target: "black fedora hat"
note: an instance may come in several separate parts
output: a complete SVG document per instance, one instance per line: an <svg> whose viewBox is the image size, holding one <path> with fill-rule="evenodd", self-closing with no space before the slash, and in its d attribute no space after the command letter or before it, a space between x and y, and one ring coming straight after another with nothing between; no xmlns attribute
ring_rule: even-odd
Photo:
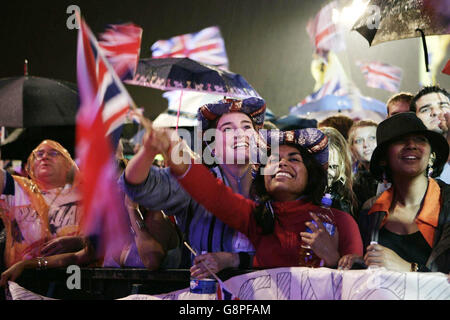
<svg viewBox="0 0 450 320"><path fill-rule="evenodd" d="M427 138L431 146L431 150L436 154L436 159L433 165L433 169L439 173L447 161L449 153L449 146L447 141L441 134L427 129L421 120L412 112L403 112L392 116L379 123L376 134L377 140L377 146L372 155L370 163L370 171L376 179L381 180L382 178L383 168L380 164L380 162L386 154L387 148L390 143L405 135L416 133L421 134Z"/></svg>

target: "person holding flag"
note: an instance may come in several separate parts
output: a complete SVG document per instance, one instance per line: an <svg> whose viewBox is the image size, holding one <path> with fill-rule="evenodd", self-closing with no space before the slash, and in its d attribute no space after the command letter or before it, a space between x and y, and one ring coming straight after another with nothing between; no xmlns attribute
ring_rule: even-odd
<svg viewBox="0 0 450 320"><path fill-rule="evenodd" d="M198 278L207 277L210 272L203 267L203 262L209 265L213 272L232 267L244 269L251 269L251 263L254 252L253 246L245 236L225 224L193 199L179 184L176 178L171 175L169 167L163 169L152 166L154 157L159 153L152 145L152 130L148 130L145 135L142 147L130 161L119 182L127 195L132 200L152 210L163 210L166 214L174 216L178 225L185 236L185 240L199 253L206 252L194 257L185 248L180 266L182 269L191 267L191 275ZM251 198L252 194L250 190L253 180L252 171L253 167L249 160L250 141L262 126L264 121L266 105L264 100L259 98L248 98L243 100L233 99L226 99L202 106L198 111L197 115L203 134L208 131L215 134L215 144L206 146L204 150L211 150L215 161L210 170L236 192L247 198ZM240 157L238 162L235 156Z"/></svg>
<svg viewBox="0 0 450 320"><path fill-rule="evenodd" d="M254 267L267 268L305 266L305 262L301 257L301 242L308 244L326 267L336 267L340 257L351 252L362 254L362 242L356 222L348 213L330 208L337 231L332 236L327 232L324 225L314 212L318 212L320 202L326 186L326 165L328 161L328 139L321 131L315 128L287 131L270 130L270 145L275 141L279 142L279 149L271 153L263 170L258 171L255 184L258 201L244 198L211 174L204 165L193 158L183 159L188 161L179 161L176 156L190 152L185 145L169 133L153 128L151 132L151 141L146 142L165 156L174 179L199 203L229 226L246 235L255 248ZM311 233L307 232L306 227L311 229Z"/></svg>
<svg viewBox="0 0 450 320"><path fill-rule="evenodd" d="M136 226L134 217L139 209L134 203L127 201L117 185L117 178L120 174L116 164L115 152L119 141L118 137L127 116L132 113L140 117L138 109L119 78L127 75L124 69L132 73L139 49L141 29L133 25L113 26L114 33L110 30L102 36L103 41L100 45L84 20L79 17L80 23L77 60L77 73L81 104L77 119L76 151L79 160L82 177L81 191L84 210L82 229L93 244L97 257L103 259L103 265L116 266L130 265L136 267L146 267L152 270L158 269L169 249L166 243L162 243L161 237L140 226ZM162 212L152 212L151 219L153 223L157 220L162 224ZM124 54L125 60L123 64L121 59L117 59L122 47L130 49ZM118 40L108 44L107 39L120 39L125 38L127 45L123 46ZM135 239L132 236L130 227L134 228ZM130 59L129 54L132 54L135 59ZM131 68L118 68L123 65ZM111 58L115 63L110 63Z"/></svg>
<svg viewBox="0 0 450 320"><path fill-rule="evenodd" d="M116 183L116 171L114 165L114 148L111 138L113 132L120 129L133 103L116 73L102 53L105 48L109 48L108 55L122 50L108 45L107 40L116 37L110 30L103 37L102 48L83 19L77 14L80 27L78 36L77 73L81 105L77 118L77 143L76 148L80 169L65 149L55 141L45 140L31 153L27 165L27 171L31 179L21 178L13 178L0 171L0 190L6 194L9 213L3 211L2 217L7 224L9 233L6 252L6 266L10 268L2 274L0 285L4 286L10 280L15 280L25 268L37 268L41 269L71 265L84 265L97 261L101 262L106 255L121 251L130 238L125 208ZM134 26L119 27L122 32L133 29L135 35L131 47L133 52L140 47L140 29ZM129 66L134 66L133 59L128 59L126 67L115 62L115 67L125 77ZM32 221L28 218L24 220L25 213L20 214L24 210L31 211ZM57 221L63 221L66 225L58 225ZM36 234L36 226L41 226Z"/></svg>

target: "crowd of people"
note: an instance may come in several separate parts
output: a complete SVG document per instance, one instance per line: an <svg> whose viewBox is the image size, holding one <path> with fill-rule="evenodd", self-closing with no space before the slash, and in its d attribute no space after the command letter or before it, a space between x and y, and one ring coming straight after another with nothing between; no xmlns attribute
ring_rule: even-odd
<svg viewBox="0 0 450 320"><path fill-rule="evenodd" d="M83 213L78 190L80 183L78 166L64 147L55 141L45 140L32 151L25 166L26 175L20 176L0 168L0 214L2 219L1 252L1 287L21 276L23 270L61 267L76 264L81 266L146 268L152 270L171 268L189 269L193 278L205 278L224 269L235 268L243 269L305 266L347 269L377 266L399 272L450 272L450 167L449 163L450 123L450 95L443 87L423 87L417 94L402 92L387 100L387 117L380 124L368 119L353 119L339 114L321 121L291 121L287 130L265 121L266 102L261 98L225 99L198 108L198 125L202 132L214 130L214 141L203 139L202 154L194 153L187 142L179 138L175 130L149 126L141 143L129 161L118 151L118 185L122 192L130 226L131 239L122 250L99 258L95 253L95 240L83 234L80 225ZM332 198L327 217L320 214L326 197ZM255 149L264 150L267 156L254 162ZM315 255L317 263L309 264L301 257L305 254ZM209 154L214 160L212 164L201 161L204 154ZM189 244L195 255L183 243Z"/></svg>

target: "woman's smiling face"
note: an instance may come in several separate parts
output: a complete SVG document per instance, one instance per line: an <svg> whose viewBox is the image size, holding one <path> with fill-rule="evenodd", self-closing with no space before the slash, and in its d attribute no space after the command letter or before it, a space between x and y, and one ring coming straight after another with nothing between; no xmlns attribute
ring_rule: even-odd
<svg viewBox="0 0 450 320"><path fill-rule="evenodd" d="M398 176L417 176L424 173L426 171L431 152L431 147L429 141L425 136L418 134L409 134L395 141L389 145L387 154L388 160L388 164L391 170L393 177Z"/></svg>
<svg viewBox="0 0 450 320"><path fill-rule="evenodd" d="M294 200L301 196L306 188L308 181L308 171L304 164L303 159L298 149L292 146L286 145L279 145L279 154L272 154L269 158L266 166L264 179L267 192L277 201L289 201Z"/></svg>
<svg viewBox="0 0 450 320"><path fill-rule="evenodd" d="M227 164L243 164L249 162L250 151L250 145L252 142L252 136L256 135L256 131L250 118L246 114L238 112L233 112L224 115L220 118L217 124L215 140L215 157Z"/></svg>

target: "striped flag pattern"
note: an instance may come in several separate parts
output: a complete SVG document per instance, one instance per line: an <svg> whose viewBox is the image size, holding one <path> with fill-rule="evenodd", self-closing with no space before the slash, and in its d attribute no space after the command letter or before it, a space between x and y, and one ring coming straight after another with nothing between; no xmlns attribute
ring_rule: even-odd
<svg viewBox="0 0 450 320"><path fill-rule="evenodd" d="M217 285L217 290L216 292L217 300L239 300L239 298L232 293L220 279L219 278Z"/></svg>
<svg viewBox="0 0 450 320"><path fill-rule="evenodd" d="M173 37L167 40L160 40L154 43L151 48L153 58L176 58L187 57L193 60L227 69L228 67L228 60L224 41L221 35L220 29L216 26L212 26L201 30L201 31L193 33L185 34Z"/></svg>
<svg viewBox="0 0 450 320"><path fill-rule="evenodd" d="M99 45L103 50L105 56L114 69L121 80L133 79L139 59L142 35L143 29L131 23L126 24L115 25L109 25L106 31L99 36Z"/></svg>
<svg viewBox="0 0 450 320"><path fill-rule="evenodd" d="M394 93L399 92L402 78L402 74L403 72L401 68L389 64L377 62L365 62L357 61L356 64L362 72L366 80L366 85L369 87L383 89Z"/></svg>
<svg viewBox="0 0 450 320"><path fill-rule="evenodd" d="M80 186L83 208L82 226L83 234L89 237L97 250L98 257L103 257L107 252L120 251L125 243L129 241L128 222L123 202L123 198L120 194L116 182L118 173L115 166L113 147L108 133L118 125L120 120L129 110L130 99L117 76L102 54L95 38L86 23L77 15L80 27L78 35L77 58L77 78L81 105L77 115L76 134L76 153L82 177Z"/></svg>
<svg viewBox="0 0 450 320"><path fill-rule="evenodd" d="M336 52L345 50L346 46L342 27L340 24L333 22L333 11L339 9L338 1L332 1L321 9L317 14L314 19L310 19L307 24L307 32L317 52L326 51L334 51Z"/></svg>
<svg viewBox="0 0 450 320"><path fill-rule="evenodd" d="M85 22L81 21L78 43L77 68L78 85L81 99L91 102L95 101L97 110L90 110L95 114L101 112L103 121L106 127L107 136L120 127L124 122L133 102L124 86L105 56L95 37Z"/></svg>

